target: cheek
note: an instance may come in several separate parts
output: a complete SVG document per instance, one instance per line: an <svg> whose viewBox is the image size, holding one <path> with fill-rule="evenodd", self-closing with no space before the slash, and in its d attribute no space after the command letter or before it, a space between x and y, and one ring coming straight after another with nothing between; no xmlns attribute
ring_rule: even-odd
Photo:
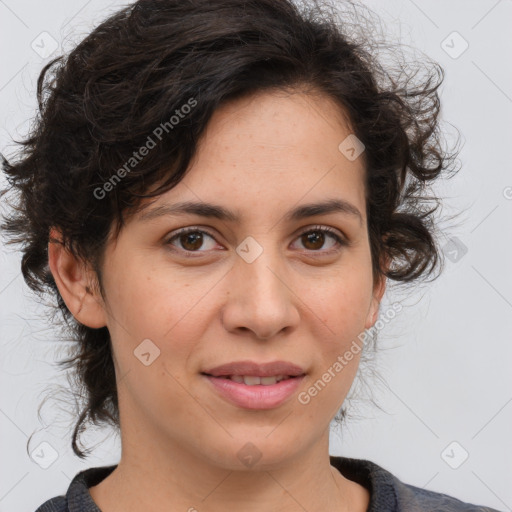
<svg viewBox="0 0 512 512"><path fill-rule="evenodd" d="M324 326L324 332L320 339L338 344L363 332L365 328L365 323L372 298L372 286L370 273L360 272L355 269L350 269L350 271L342 272L335 276L331 276L321 287L311 288L302 292L303 296L307 298L304 302L311 311L317 315L317 322L321 322Z"/></svg>
<svg viewBox="0 0 512 512"><path fill-rule="evenodd" d="M296 407L299 412L315 424L315 428L321 430L326 427L342 406L354 380L358 367L359 355L352 355L353 358L349 361L343 359L344 350L332 355L304 385L298 394ZM323 424L319 421L320 417L325 420Z"/></svg>
<svg viewBox="0 0 512 512"><path fill-rule="evenodd" d="M309 293L309 305L312 311L319 312L316 322L318 329L313 337L318 360L315 366L315 373L305 387L301 404L312 404L306 414L312 414L313 409L334 415L340 407L348 392L357 372L364 341L365 324L372 297L371 273L362 268L352 267L349 271L341 273L334 279L329 280L328 284L316 293Z"/></svg>
<svg viewBox="0 0 512 512"><path fill-rule="evenodd" d="M197 279L192 287L190 283L192 278L173 269L162 266L149 265L145 258L126 258L126 266L120 262L116 265L123 271L115 271L110 275L109 290L109 305L117 323L125 327L129 334L138 339L151 338L158 340L165 340L165 334L178 327L181 323L194 308L208 289L208 280Z"/></svg>
<svg viewBox="0 0 512 512"><path fill-rule="evenodd" d="M194 308L201 296L201 290L186 293L191 288L187 284L172 278L170 272L165 275L157 272L143 274L135 269L138 265L126 266L123 275L119 273L116 280L111 280L110 304L114 317L109 328L113 342L114 353L119 369L119 396L129 397L129 409L136 403L136 407L146 411L148 417L166 412L167 408L174 413L189 414L191 396L184 391L186 385L182 378L183 369L190 353L194 351L193 340L196 334L191 318L196 318L193 313L199 308Z"/></svg>
<svg viewBox="0 0 512 512"><path fill-rule="evenodd" d="M204 299L215 283L211 277L198 278L191 285L192 277L177 273L156 268L154 272L143 274L133 265L125 270L126 280L121 277L111 284L111 301L114 318L109 326L113 341L116 358L120 367L121 375L130 373L130 381L144 383L145 388L155 390L156 396L175 395L181 388L179 382L189 359L194 352L208 322L208 318L205 309L208 303ZM146 367L143 362L152 363Z"/></svg>

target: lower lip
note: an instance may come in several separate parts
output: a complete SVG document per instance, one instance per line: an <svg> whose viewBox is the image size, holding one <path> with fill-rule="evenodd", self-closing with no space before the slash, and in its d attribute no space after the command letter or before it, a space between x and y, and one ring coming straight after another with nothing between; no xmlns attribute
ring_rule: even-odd
<svg viewBox="0 0 512 512"><path fill-rule="evenodd" d="M239 383L227 378L216 377L205 375L219 393L220 395L241 408L252 409L269 409L278 407L294 394L304 377L304 375L283 380L275 384L269 385L256 385L250 386L243 383Z"/></svg>

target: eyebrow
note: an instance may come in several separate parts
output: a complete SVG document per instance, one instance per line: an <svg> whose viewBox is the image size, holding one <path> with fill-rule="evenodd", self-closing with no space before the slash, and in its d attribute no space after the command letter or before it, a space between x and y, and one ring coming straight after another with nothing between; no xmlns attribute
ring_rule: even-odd
<svg viewBox="0 0 512 512"><path fill-rule="evenodd" d="M147 222L154 219L166 216L175 216L191 214L209 218L215 218L223 221L240 222L240 217L239 213L228 210L222 206L201 202L180 202L173 204L164 204L148 210L140 215L139 220L142 222ZM301 205L290 211L284 217L286 222L302 220L309 217L334 213L341 213L358 218L360 225L363 221L363 217L359 210L353 205L345 200L339 199L332 199L321 202L313 203Z"/></svg>

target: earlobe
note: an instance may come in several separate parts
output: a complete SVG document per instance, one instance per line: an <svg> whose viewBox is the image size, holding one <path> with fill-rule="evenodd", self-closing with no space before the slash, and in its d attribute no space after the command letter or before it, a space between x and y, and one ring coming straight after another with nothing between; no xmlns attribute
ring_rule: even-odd
<svg viewBox="0 0 512 512"><path fill-rule="evenodd" d="M385 292L387 281L386 275L381 274L378 282L374 289L370 307L368 313L365 325L365 329L371 328L376 322L378 318L380 303ZM386 264L385 268L387 268L388 263L388 259L386 258Z"/></svg>
<svg viewBox="0 0 512 512"><path fill-rule="evenodd" d="M380 282L376 289L372 298L370 308L366 320L365 329L369 329L374 325L378 318L380 303L385 290L386 284L386 279L387 278L383 277Z"/></svg>
<svg viewBox="0 0 512 512"><path fill-rule="evenodd" d="M50 239L48 245L48 263L54 279L64 302L77 321L91 328L98 328L106 326L106 317L101 296L96 292L93 283L95 276L93 271L71 253L63 244L61 234L55 227L50 230Z"/></svg>

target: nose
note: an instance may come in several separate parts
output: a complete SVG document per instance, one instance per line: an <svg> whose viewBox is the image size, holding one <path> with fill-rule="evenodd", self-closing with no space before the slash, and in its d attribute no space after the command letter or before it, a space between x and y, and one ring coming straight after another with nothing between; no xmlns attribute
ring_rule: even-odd
<svg viewBox="0 0 512 512"><path fill-rule="evenodd" d="M291 273L286 271L279 255L265 249L255 260L249 263L241 257L237 258L229 275L227 286L229 292L228 299L222 310L222 323L229 332L244 331L250 331L253 337L263 340L271 339L282 332L290 332L297 327L300 320L300 314L297 305L300 300L293 292L293 287Z"/></svg>

